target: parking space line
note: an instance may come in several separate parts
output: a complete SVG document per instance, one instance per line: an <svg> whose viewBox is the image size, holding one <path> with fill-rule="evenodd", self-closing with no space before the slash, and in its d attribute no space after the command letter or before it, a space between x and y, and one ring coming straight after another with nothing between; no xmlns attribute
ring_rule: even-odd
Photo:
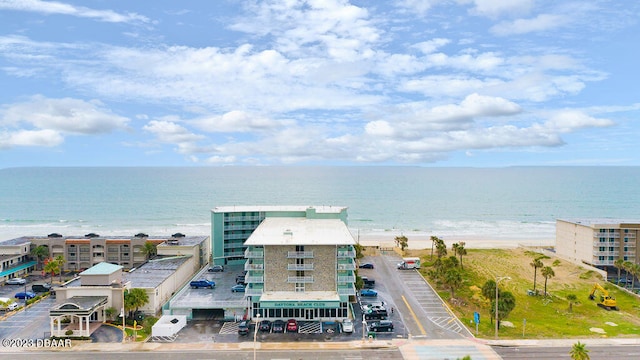
<svg viewBox="0 0 640 360"><path fill-rule="evenodd" d="M401 295L402 298L409 310L421 331L422 335L426 335L426 332L424 328L418 319L415 313L412 308L409 304L404 295Z"/></svg>

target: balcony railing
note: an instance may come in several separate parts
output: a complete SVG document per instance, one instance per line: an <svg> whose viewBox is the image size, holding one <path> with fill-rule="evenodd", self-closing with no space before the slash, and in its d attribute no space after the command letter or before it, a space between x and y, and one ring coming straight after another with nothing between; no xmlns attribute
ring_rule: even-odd
<svg viewBox="0 0 640 360"><path fill-rule="evenodd" d="M356 292L355 287L351 286L352 287L338 287L338 294L341 295L356 295Z"/></svg>
<svg viewBox="0 0 640 360"><path fill-rule="evenodd" d="M313 258L313 251L288 251L287 256L287 258Z"/></svg>
<svg viewBox="0 0 640 360"><path fill-rule="evenodd" d="M353 276L338 276L337 279L338 283L354 283L355 281L355 277Z"/></svg>
<svg viewBox="0 0 640 360"><path fill-rule="evenodd" d="M314 281L313 276L288 276L288 283L313 283Z"/></svg>
<svg viewBox="0 0 640 360"><path fill-rule="evenodd" d="M251 270L264 270L264 264L254 264L247 262L246 264L245 262L244 270L250 271Z"/></svg>
<svg viewBox="0 0 640 360"><path fill-rule="evenodd" d="M338 263L337 265L337 269L340 270L355 270L356 268L355 263Z"/></svg>
<svg viewBox="0 0 640 360"><path fill-rule="evenodd" d="M261 288L248 288L248 286L245 290L245 295L248 296L261 296L263 292L263 289Z"/></svg>
<svg viewBox="0 0 640 360"><path fill-rule="evenodd" d="M287 266L287 270L303 271L308 270L314 270L314 264L312 263L310 264L288 264Z"/></svg>
<svg viewBox="0 0 640 360"><path fill-rule="evenodd" d="M254 250L250 251L248 248L245 252L245 258L264 258L264 251L258 251Z"/></svg>
<svg viewBox="0 0 640 360"><path fill-rule="evenodd" d="M245 278L245 282L250 283L264 283L264 277L262 276L246 276Z"/></svg>
<svg viewBox="0 0 640 360"><path fill-rule="evenodd" d="M613 233L605 232L607 233L594 232L594 234L593 236L597 238L618 238L620 237L620 233Z"/></svg>
<svg viewBox="0 0 640 360"><path fill-rule="evenodd" d="M227 222L246 221L258 221L260 220L260 216L256 215L236 215L232 216L224 217L224 221Z"/></svg>
<svg viewBox="0 0 640 360"><path fill-rule="evenodd" d="M256 225L252 224L238 224L236 225L225 225L224 229L225 231L232 230L252 230L256 228Z"/></svg>
<svg viewBox="0 0 640 360"><path fill-rule="evenodd" d="M356 255L355 251L347 250L341 250L337 252L338 259L339 258L355 258L356 256Z"/></svg>

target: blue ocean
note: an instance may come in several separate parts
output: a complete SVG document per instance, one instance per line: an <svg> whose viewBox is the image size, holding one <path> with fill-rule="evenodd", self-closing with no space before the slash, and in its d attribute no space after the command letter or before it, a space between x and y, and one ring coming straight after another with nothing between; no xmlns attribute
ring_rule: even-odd
<svg viewBox="0 0 640 360"><path fill-rule="evenodd" d="M412 232L443 237L472 237L490 239L551 239L555 237L555 219L584 218L640 220L640 167L530 167L474 168L374 167L292 167L153 167L131 168L106 167L48 168L9 168L0 170L0 241L21 236L43 236L55 232L68 236L93 232L103 235L131 235L140 232L156 235L167 235L178 232L190 235L206 235L210 233L210 210L217 206L244 205L335 205L348 207L349 226L354 232L381 233L392 231Z"/></svg>

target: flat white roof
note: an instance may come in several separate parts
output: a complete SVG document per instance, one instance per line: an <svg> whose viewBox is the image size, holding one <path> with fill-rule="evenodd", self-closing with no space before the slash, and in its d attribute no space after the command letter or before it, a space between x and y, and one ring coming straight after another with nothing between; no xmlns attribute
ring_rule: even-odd
<svg viewBox="0 0 640 360"><path fill-rule="evenodd" d="M278 206L242 205L240 206L226 206L216 207L212 210L214 213L235 212L265 212L288 211L297 211L304 212L308 209L311 208L315 209L316 213L339 213L347 209L347 207L343 206Z"/></svg>
<svg viewBox="0 0 640 360"><path fill-rule="evenodd" d="M556 219L559 221L569 222L570 223L582 225L595 227L612 226L631 225L633 227L637 227L640 223L638 219L633 220L625 219L617 219L595 218L591 219L587 218L585 219Z"/></svg>
<svg viewBox="0 0 640 360"><path fill-rule="evenodd" d="M340 301L340 297L337 292L325 291L308 291L304 292L286 291L274 291L272 292L265 292L261 295L260 299L261 303L263 301Z"/></svg>
<svg viewBox="0 0 640 360"><path fill-rule="evenodd" d="M344 222L338 219L318 219L296 218L276 218L267 218L259 225L245 242L245 245L356 245L355 240Z"/></svg>

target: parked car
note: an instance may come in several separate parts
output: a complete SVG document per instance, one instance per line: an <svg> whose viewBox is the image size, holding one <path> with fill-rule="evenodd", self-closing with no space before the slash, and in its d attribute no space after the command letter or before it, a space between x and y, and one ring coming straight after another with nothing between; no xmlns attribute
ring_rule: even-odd
<svg viewBox="0 0 640 360"><path fill-rule="evenodd" d="M364 284L364 288L369 289L374 288L375 286L375 279L371 279L365 276L360 277L362 278Z"/></svg>
<svg viewBox="0 0 640 360"><path fill-rule="evenodd" d="M238 285L234 285L231 289L232 292L245 292L245 286L241 284L236 284Z"/></svg>
<svg viewBox="0 0 640 360"><path fill-rule="evenodd" d="M293 319L289 319L287 322L286 327L286 331L289 332L298 332L298 327L297 320Z"/></svg>
<svg viewBox="0 0 640 360"><path fill-rule="evenodd" d="M193 288L211 288L211 289L215 288L215 282L203 279L199 280L192 281L190 282L190 286Z"/></svg>
<svg viewBox="0 0 640 360"><path fill-rule="evenodd" d="M352 320L350 319L346 319L342 321L342 331L345 333L352 333L354 329L354 325Z"/></svg>
<svg viewBox="0 0 640 360"><path fill-rule="evenodd" d="M283 320L275 320L272 325L272 332L275 333L284 333L286 324Z"/></svg>
<svg viewBox="0 0 640 360"><path fill-rule="evenodd" d="M369 326L369 330L375 332L380 332L384 331L389 332L393 331L394 327L392 322L388 320L380 320L382 321L372 322Z"/></svg>
<svg viewBox="0 0 640 360"><path fill-rule="evenodd" d="M19 292L14 295L15 298L20 299L32 299L36 297L36 294L32 292L28 291L24 292Z"/></svg>
<svg viewBox="0 0 640 360"><path fill-rule="evenodd" d="M248 335L249 331L249 322L247 321L243 321L238 324L238 334L241 335Z"/></svg>
<svg viewBox="0 0 640 360"><path fill-rule="evenodd" d="M377 291L370 289L362 289L360 293L360 296L365 297L377 297L378 294Z"/></svg>
<svg viewBox="0 0 640 360"><path fill-rule="evenodd" d="M215 265L208 269L208 272L224 272L224 267L221 265Z"/></svg>
<svg viewBox="0 0 640 360"><path fill-rule="evenodd" d="M359 268L366 269L374 269L374 264L370 263L364 263L359 265Z"/></svg>
<svg viewBox="0 0 640 360"><path fill-rule="evenodd" d="M22 278L12 278L6 281L7 286L8 285L24 285L26 284L26 280Z"/></svg>
<svg viewBox="0 0 640 360"><path fill-rule="evenodd" d="M45 283L46 284L33 284L32 287L32 292L37 293L45 293L50 291L51 290L51 286L50 285Z"/></svg>
<svg viewBox="0 0 640 360"><path fill-rule="evenodd" d="M240 284L245 285L245 275L238 275L236 278L236 284Z"/></svg>
<svg viewBox="0 0 640 360"><path fill-rule="evenodd" d="M259 324L259 331L264 332L270 332L271 330L271 321L267 320L261 320Z"/></svg>
<svg viewBox="0 0 640 360"><path fill-rule="evenodd" d="M379 309L377 310L370 310L364 314L365 320L378 320L387 319L388 317L388 312L384 309Z"/></svg>

